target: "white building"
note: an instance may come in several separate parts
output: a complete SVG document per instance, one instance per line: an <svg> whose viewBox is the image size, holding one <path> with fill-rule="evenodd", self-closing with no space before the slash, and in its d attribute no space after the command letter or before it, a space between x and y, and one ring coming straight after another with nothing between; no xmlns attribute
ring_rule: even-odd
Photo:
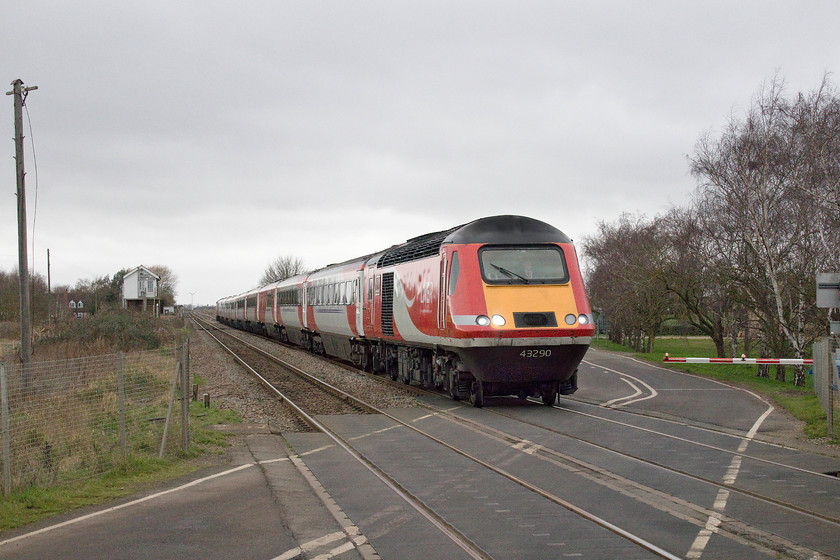
<svg viewBox="0 0 840 560"><path fill-rule="evenodd" d="M127 308L145 311L149 310L150 306L153 311L157 312L156 307L158 295L160 277L151 271L141 265L126 274L123 279L122 290L122 307Z"/></svg>

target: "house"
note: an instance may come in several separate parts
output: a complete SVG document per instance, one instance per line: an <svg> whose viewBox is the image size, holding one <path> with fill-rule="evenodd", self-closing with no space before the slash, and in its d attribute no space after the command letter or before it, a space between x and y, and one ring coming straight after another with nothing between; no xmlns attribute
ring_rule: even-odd
<svg viewBox="0 0 840 560"><path fill-rule="evenodd" d="M84 306L84 302L80 299L77 301L70 299L68 306L72 315L78 318L82 318L87 317L87 313Z"/></svg>
<svg viewBox="0 0 840 560"><path fill-rule="evenodd" d="M141 265L127 273L123 278L122 291L122 307L137 310L158 312L157 308L160 277L148 269Z"/></svg>

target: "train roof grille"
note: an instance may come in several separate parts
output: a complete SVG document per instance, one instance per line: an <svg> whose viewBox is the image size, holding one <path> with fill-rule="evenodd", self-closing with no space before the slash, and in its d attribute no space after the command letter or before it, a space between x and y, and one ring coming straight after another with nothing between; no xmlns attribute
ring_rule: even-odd
<svg viewBox="0 0 840 560"><path fill-rule="evenodd" d="M463 226L459 226L443 231L423 235L409 240L405 243L391 248L386 251L379 260L377 266L382 267L389 266L421 259L436 255L438 254L442 243L449 234Z"/></svg>

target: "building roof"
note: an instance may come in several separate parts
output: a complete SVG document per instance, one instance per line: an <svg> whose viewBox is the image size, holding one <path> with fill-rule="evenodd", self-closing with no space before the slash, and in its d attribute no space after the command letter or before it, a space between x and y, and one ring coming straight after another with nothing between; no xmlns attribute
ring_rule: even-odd
<svg viewBox="0 0 840 560"><path fill-rule="evenodd" d="M142 265L141 265L133 269L125 274L125 277L127 277L135 273L135 272L139 273L141 270L154 277L155 279L160 280L160 276L159 276Z"/></svg>

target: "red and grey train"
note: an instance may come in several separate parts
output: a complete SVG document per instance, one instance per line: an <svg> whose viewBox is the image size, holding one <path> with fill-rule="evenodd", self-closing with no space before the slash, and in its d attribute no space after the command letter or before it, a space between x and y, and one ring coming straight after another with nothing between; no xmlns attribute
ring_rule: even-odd
<svg viewBox="0 0 840 560"><path fill-rule="evenodd" d="M486 397L498 395L541 396L543 403L551 406L559 394L573 394L577 388L577 368L594 336L594 326L574 246L566 235L549 224L527 217L506 215L483 218L446 230L416 237L386 250L283 280L217 302L217 320L237 328L262 333L316 352L347 360L368 371L388 374L395 380L445 389L453 399L468 398L474 406L483 406Z"/></svg>

